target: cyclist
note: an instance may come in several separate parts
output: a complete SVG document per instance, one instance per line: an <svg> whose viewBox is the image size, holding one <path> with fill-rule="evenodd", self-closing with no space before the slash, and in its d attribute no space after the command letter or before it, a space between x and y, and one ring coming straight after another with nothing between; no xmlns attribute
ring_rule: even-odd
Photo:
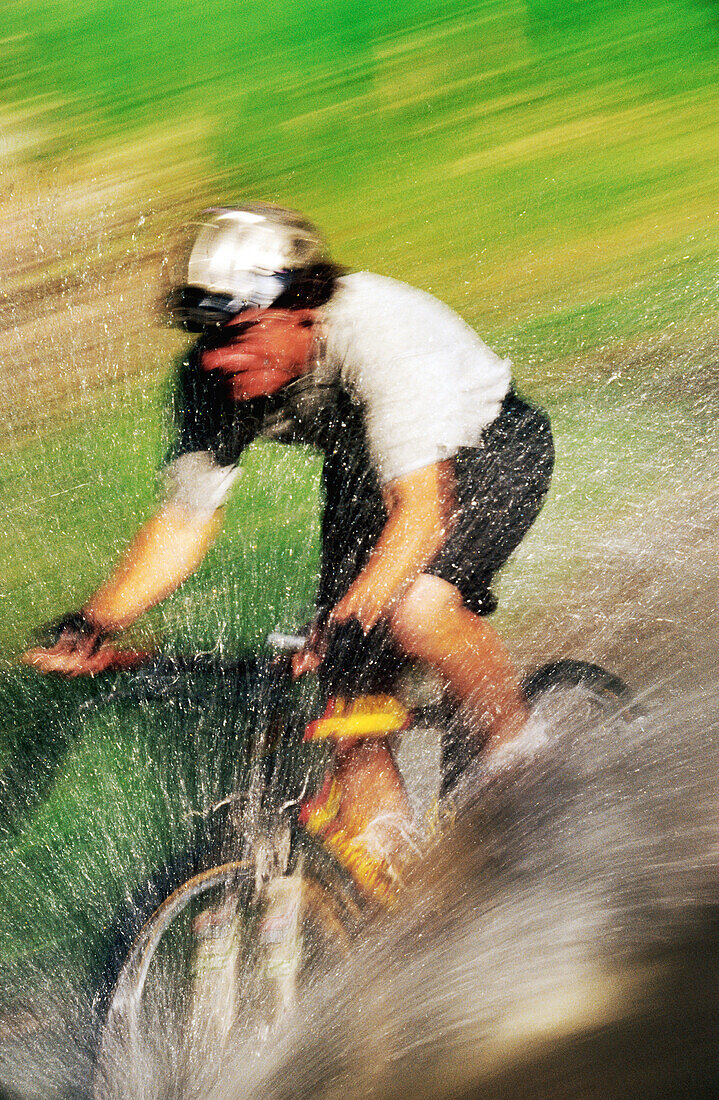
<svg viewBox="0 0 719 1100"><path fill-rule="evenodd" d="M175 393L176 439L166 467L167 494L157 513L141 528L116 570L81 610L65 617L26 659L41 671L73 675L99 671L107 661L105 641L176 589L198 567L215 535L245 447L257 436L315 444L324 454L324 505L319 605L329 608L329 622L358 621L365 633L384 625L402 652L435 667L487 736L490 753L518 736L529 716L504 643L485 618L495 607L490 582L533 523L549 487L554 449L547 416L515 395L510 361L495 354L453 311L432 296L400 282L368 272L346 273L331 261L317 229L298 213L261 203L204 211L168 306L174 322L199 335L179 370ZM403 820L409 812L386 740L356 742L338 755L336 778L343 791L335 821L352 835L385 810ZM298 674L320 663L313 645L295 661Z"/></svg>

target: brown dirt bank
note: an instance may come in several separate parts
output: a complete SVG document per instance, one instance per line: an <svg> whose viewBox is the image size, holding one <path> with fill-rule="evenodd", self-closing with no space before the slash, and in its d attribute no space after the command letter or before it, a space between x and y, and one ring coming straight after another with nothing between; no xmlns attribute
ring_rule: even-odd
<svg viewBox="0 0 719 1100"><path fill-rule="evenodd" d="M171 230L206 201L207 171L193 132L150 134L121 148L97 149L88 160L0 161L0 383L3 393L4 421L0 446L12 446L60 420L70 409L83 411L100 388L134 376L155 375L179 343L176 336L158 324L158 305Z"/></svg>

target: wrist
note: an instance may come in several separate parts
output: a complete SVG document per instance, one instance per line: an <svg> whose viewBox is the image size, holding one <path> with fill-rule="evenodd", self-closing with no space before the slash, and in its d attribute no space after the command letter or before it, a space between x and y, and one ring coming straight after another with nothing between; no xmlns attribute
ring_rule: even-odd
<svg viewBox="0 0 719 1100"><path fill-rule="evenodd" d="M85 605L76 613L84 622L87 626L88 633L91 631L101 634L104 638L119 632L122 628L118 623L107 615L97 611L90 605Z"/></svg>
<svg viewBox="0 0 719 1100"><path fill-rule="evenodd" d="M39 629L37 636L43 648L53 648L58 645L68 646L73 650L78 650L92 655L101 647L112 632L102 627L82 609L65 614L59 619Z"/></svg>

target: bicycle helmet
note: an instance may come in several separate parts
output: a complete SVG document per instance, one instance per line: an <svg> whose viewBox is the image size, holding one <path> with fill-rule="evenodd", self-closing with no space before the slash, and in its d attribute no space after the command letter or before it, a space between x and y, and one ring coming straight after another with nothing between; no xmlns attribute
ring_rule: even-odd
<svg viewBox="0 0 719 1100"><path fill-rule="evenodd" d="M299 213L269 204L251 203L241 207L208 209L204 211L167 302L172 322L190 331L200 331L220 325L248 308L268 308L309 269L327 259L325 244L316 228Z"/></svg>

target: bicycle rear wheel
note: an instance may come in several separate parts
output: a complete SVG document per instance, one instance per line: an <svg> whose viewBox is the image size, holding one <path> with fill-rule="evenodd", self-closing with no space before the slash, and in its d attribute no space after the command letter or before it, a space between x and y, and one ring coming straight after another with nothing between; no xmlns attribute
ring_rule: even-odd
<svg viewBox="0 0 719 1100"><path fill-rule="evenodd" d="M523 682L522 689L531 711L538 712L555 701L572 719L589 725L608 720L625 724L641 723L643 712L637 703L631 690L621 678L601 666L586 661L567 658L543 665ZM440 794L443 799L455 788L465 771L480 757L483 750L483 742L455 720L448 720L446 730L442 737L441 774L442 778Z"/></svg>
<svg viewBox="0 0 719 1100"><path fill-rule="evenodd" d="M531 709L535 709L542 698L548 698L555 694L571 693L572 709L590 721L608 718L634 722L641 718L641 711L631 690L621 678L596 664L577 659L561 659L542 666L524 681L522 687Z"/></svg>
<svg viewBox="0 0 719 1100"><path fill-rule="evenodd" d="M101 995L102 1023L96 1066L94 1094L98 1100L129 1095L179 1096L200 1094L207 1089L229 1043L257 1053L287 1012L308 995L314 984L347 956L353 934L361 921L361 907L343 872L323 856L314 860L311 839L303 837L301 853L293 873L260 881L261 872L254 862L229 861L212 864L206 853L198 862L207 864L171 890L172 867L165 867L139 891L150 909L124 954L116 949L114 962L104 979L105 994ZM185 854L177 863L183 869L191 862Z"/></svg>

